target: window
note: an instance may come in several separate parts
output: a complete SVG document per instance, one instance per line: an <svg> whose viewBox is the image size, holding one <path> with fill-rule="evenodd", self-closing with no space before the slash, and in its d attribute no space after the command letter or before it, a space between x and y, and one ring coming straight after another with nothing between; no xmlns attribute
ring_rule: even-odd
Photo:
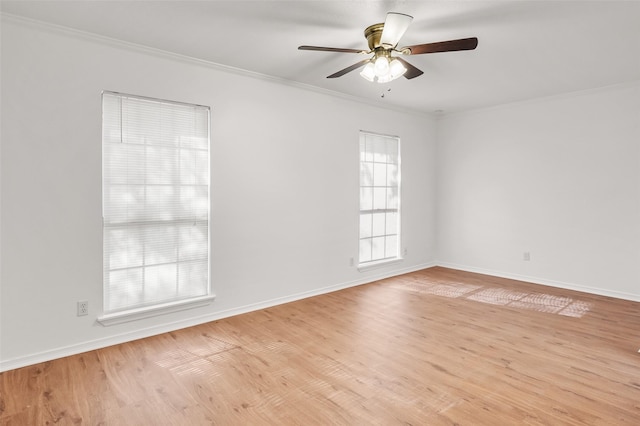
<svg viewBox="0 0 640 426"><path fill-rule="evenodd" d="M400 161L399 138L369 133L360 132L360 209L359 260L360 266L388 260L397 259L399 255L400 233Z"/></svg>
<svg viewBox="0 0 640 426"><path fill-rule="evenodd" d="M134 315L160 309L171 309L189 302L211 300L209 278L209 108L200 106L105 92L103 96L103 212L104 318Z"/></svg>

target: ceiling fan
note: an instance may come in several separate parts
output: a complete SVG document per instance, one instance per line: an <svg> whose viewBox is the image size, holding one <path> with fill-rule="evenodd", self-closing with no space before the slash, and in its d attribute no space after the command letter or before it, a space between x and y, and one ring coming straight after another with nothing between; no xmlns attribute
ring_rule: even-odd
<svg viewBox="0 0 640 426"><path fill-rule="evenodd" d="M306 50L364 54L372 56L326 77L329 78L337 78L364 66L360 74L364 78L372 82L385 83L393 80L401 76L410 79L420 76L423 72L402 58L391 54L393 52L403 55L412 55L453 51L472 50L477 47L478 41L476 37L446 41L422 44L397 48L398 43L408 28L413 18L412 16L400 13L389 12L384 23L373 24L365 29L364 34L368 42L369 50L361 50L345 48L336 48L304 45L297 48L301 50Z"/></svg>

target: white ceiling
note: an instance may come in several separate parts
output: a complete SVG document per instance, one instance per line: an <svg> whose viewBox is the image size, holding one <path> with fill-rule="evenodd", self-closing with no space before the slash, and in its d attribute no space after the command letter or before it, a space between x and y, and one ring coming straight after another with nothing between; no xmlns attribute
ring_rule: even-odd
<svg viewBox="0 0 640 426"><path fill-rule="evenodd" d="M640 1L505 1L331 1L309 0L287 1L216 1L95 1L83 0L1 1L1 12L51 23L313 86L403 108L424 112L451 112L588 89L640 80ZM300 51L296 48L302 44L360 49L368 48L362 31L369 25L384 21L388 10L414 15L413 22L401 41L400 46L478 36L479 44L477 50L409 56L407 60L425 72L413 80L400 79L384 85L365 81L357 70L335 80L324 77L363 59L358 54Z"/></svg>

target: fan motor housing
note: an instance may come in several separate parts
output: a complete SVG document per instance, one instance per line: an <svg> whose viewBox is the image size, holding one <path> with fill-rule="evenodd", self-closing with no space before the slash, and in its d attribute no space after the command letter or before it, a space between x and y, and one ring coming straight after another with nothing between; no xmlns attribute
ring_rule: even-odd
<svg viewBox="0 0 640 426"><path fill-rule="evenodd" d="M379 24L374 24L366 28L364 32L365 37L367 38L369 49L373 50L380 46L380 41L384 26L384 23L377 23Z"/></svg>

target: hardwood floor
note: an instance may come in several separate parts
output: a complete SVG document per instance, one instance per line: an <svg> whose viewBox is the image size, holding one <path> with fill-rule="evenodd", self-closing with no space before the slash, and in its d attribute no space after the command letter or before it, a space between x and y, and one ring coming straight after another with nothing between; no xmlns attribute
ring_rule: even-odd
<svg viewBox="0 0 640 426"><path fill-rule="evenodd" d="M261 424L336 425L640 425L640 303L620 300L440 268L430 269L153 337L11 371L0 374L0 425L86 424L91 425L256 425Z"/></svg>

